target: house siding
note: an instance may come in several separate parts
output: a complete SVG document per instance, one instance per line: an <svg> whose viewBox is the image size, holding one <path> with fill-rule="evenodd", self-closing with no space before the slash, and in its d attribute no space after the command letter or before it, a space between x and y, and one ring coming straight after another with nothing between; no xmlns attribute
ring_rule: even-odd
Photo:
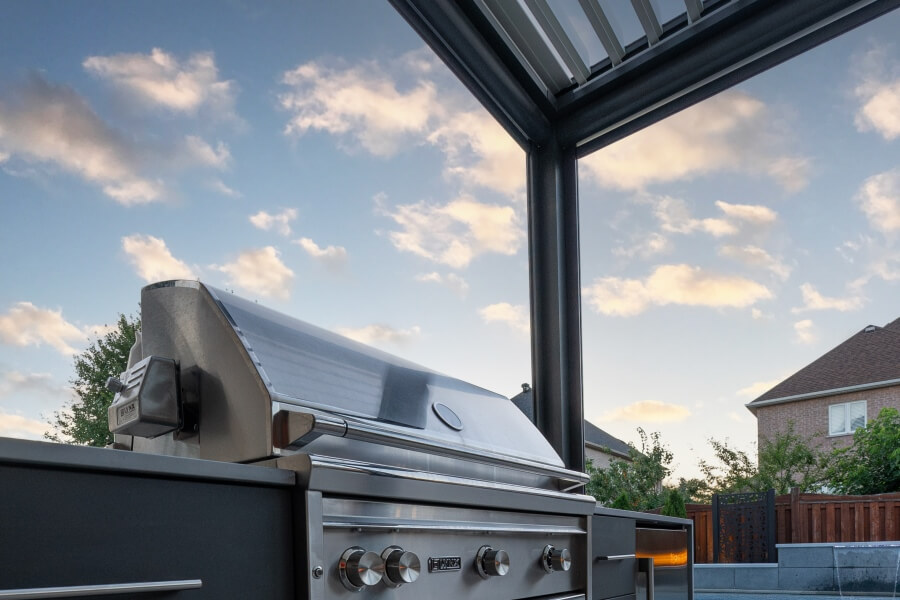
<svg viewBox="0 0 900 600"><path fill-rule="evenodd" d="M619 456L608 454L590 446L586 445L585 448L585 458L591 460L592 464L595 469L604 469L608 467L612 459L627 460Z"/></svg>
<svg viewBox="0 0 900 600"><path fill-rule="evenodd" d="M852 442L853 435L828 436L828 405L865 400L867 404L867 422L875 418L883 407L891 407L900 409L900 386L893 386L805 400L800 400L756 408L758 424L758 447L762 446L766 439L786 430L789 423L793 421L796 433L805 438L811 439L815 438L823 449L830 449L849 446Z"/></svg>

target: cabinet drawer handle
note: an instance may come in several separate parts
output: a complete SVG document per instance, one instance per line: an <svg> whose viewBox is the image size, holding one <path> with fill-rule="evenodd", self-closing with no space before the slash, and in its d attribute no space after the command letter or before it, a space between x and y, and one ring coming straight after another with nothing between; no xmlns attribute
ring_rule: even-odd
<svg viewBox="0 0 900 600"><path fill-rule="evenodd" d="M622 560L635 558L637 556L634 554L624 554L620 555L613 555L597 556L596 558L597 560L612 561Z"/></svg>
<svg viewBox="0 0 900 600"><path fill-rule="evenodd" d="M25 600L57 598L70 598L95 595L102 595L169 592L174 591L197 589L202 588L202 580L198 579L187 580L110 584L55 587L29 588L5 590L0 590L0 600Z"/></svg>

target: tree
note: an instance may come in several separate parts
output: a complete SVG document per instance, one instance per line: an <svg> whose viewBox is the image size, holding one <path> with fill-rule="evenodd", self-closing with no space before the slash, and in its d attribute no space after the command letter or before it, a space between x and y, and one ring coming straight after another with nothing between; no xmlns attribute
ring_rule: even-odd
<svg viewBox="0 0 900 600"><path fill-rule="evenodd" d="M646 510L656 508L663 504L662 480L672 472L670 466L673 460L673 453L659 441L660 435L657 431L648 436L643 429L637 428L642 442L640 452L630 443L629 454L630 461L614 458L606 469L596 469L589 463L588 469L591 479L587 486L587 493L593 495L602 505L635 510Z"/></svg>
<svg viewBox="0 0 900 600"><path fill-rule="evenodd" d="M727 440L722 442L709 437L708 441L712 449L717 463L704 460L699 460L699 466L711 491L717 493L724 493L748 491L754 490L758 471L757 467L746 452L730 447Z"/></svg>
<svg viewBox="0 0 900 600"><path fill-rule="evenodd" d="M129 351L135 341L135 334L140 328L140 320L120 314L115 328L89 345L87 349L74 358L75 378L70 380L76 397L65 410L55 412L50 421L53 431L44 435L52 441L97 446L104 446L112 442L112 435L108 429L107 410L112 401L114 394L106 388L106 379L111 376L117 376L126 369Z"/></svg>
<svg viewBox="0 0 900 600"><path fill-rule="evenodd" d="M663 515L675 517L686 518L687 514L684 495L676 488L669 488L666 493L665 504L660 512Z"/></svg>
<svg viewBox="0 0 900 600"><path fill-rule="evenodd" d="M830 457L826 472L828 485L843 493L850 494L874 494L900 491L900 412L894 408L886 407L881 410L878 416L863 427L856 430L851 447L834 450Z"/></svg>

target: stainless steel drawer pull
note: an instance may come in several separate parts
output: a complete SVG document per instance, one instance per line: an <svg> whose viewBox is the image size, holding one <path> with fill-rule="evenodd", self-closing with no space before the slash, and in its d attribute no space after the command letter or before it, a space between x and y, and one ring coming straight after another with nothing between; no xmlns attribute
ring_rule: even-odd
<svg viewBox="0 0 900 600"><path fill-rule="evenodd" d="M188 580L94 585L14 589L10 590L0 590L0 600L14 600L60 598L70 598L86 596L164 592L198 589L202 587L202 580L198 579Z"/></svg>
<svg viewBox="0 0 900 600"><path fill-rule="evenodd" d="M630 559L637 557L635 554L623 554L621 555L615 555L597 556L596 558L597 560L612 561Z"/></svg>

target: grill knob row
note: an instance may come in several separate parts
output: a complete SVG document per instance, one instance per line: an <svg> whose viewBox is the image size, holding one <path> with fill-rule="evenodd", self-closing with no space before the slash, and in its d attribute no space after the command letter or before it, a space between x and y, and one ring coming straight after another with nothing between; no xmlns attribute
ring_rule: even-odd
<svg viewBox="0 0 900 600"><path fill-rule="evenodd" d="M568 571L571 567L572 560L569 550L564 548L556 548L552 545L548 545L543 549L541 564L544 569L547 573L551 573L555 571Z"/></svg>
<svg viewBox="0 0 900 600"><path fill-rule="evenodd" d="M388 587L398 587L405 583L413 583L418 579L421 569L420 560L415 553L405 551L397 546L388 546L381 555L354 545L346 550L340 558L339 567L339 576L344 586L351 591L358 592L367 587L376 585L383 580Z"/></svg>

